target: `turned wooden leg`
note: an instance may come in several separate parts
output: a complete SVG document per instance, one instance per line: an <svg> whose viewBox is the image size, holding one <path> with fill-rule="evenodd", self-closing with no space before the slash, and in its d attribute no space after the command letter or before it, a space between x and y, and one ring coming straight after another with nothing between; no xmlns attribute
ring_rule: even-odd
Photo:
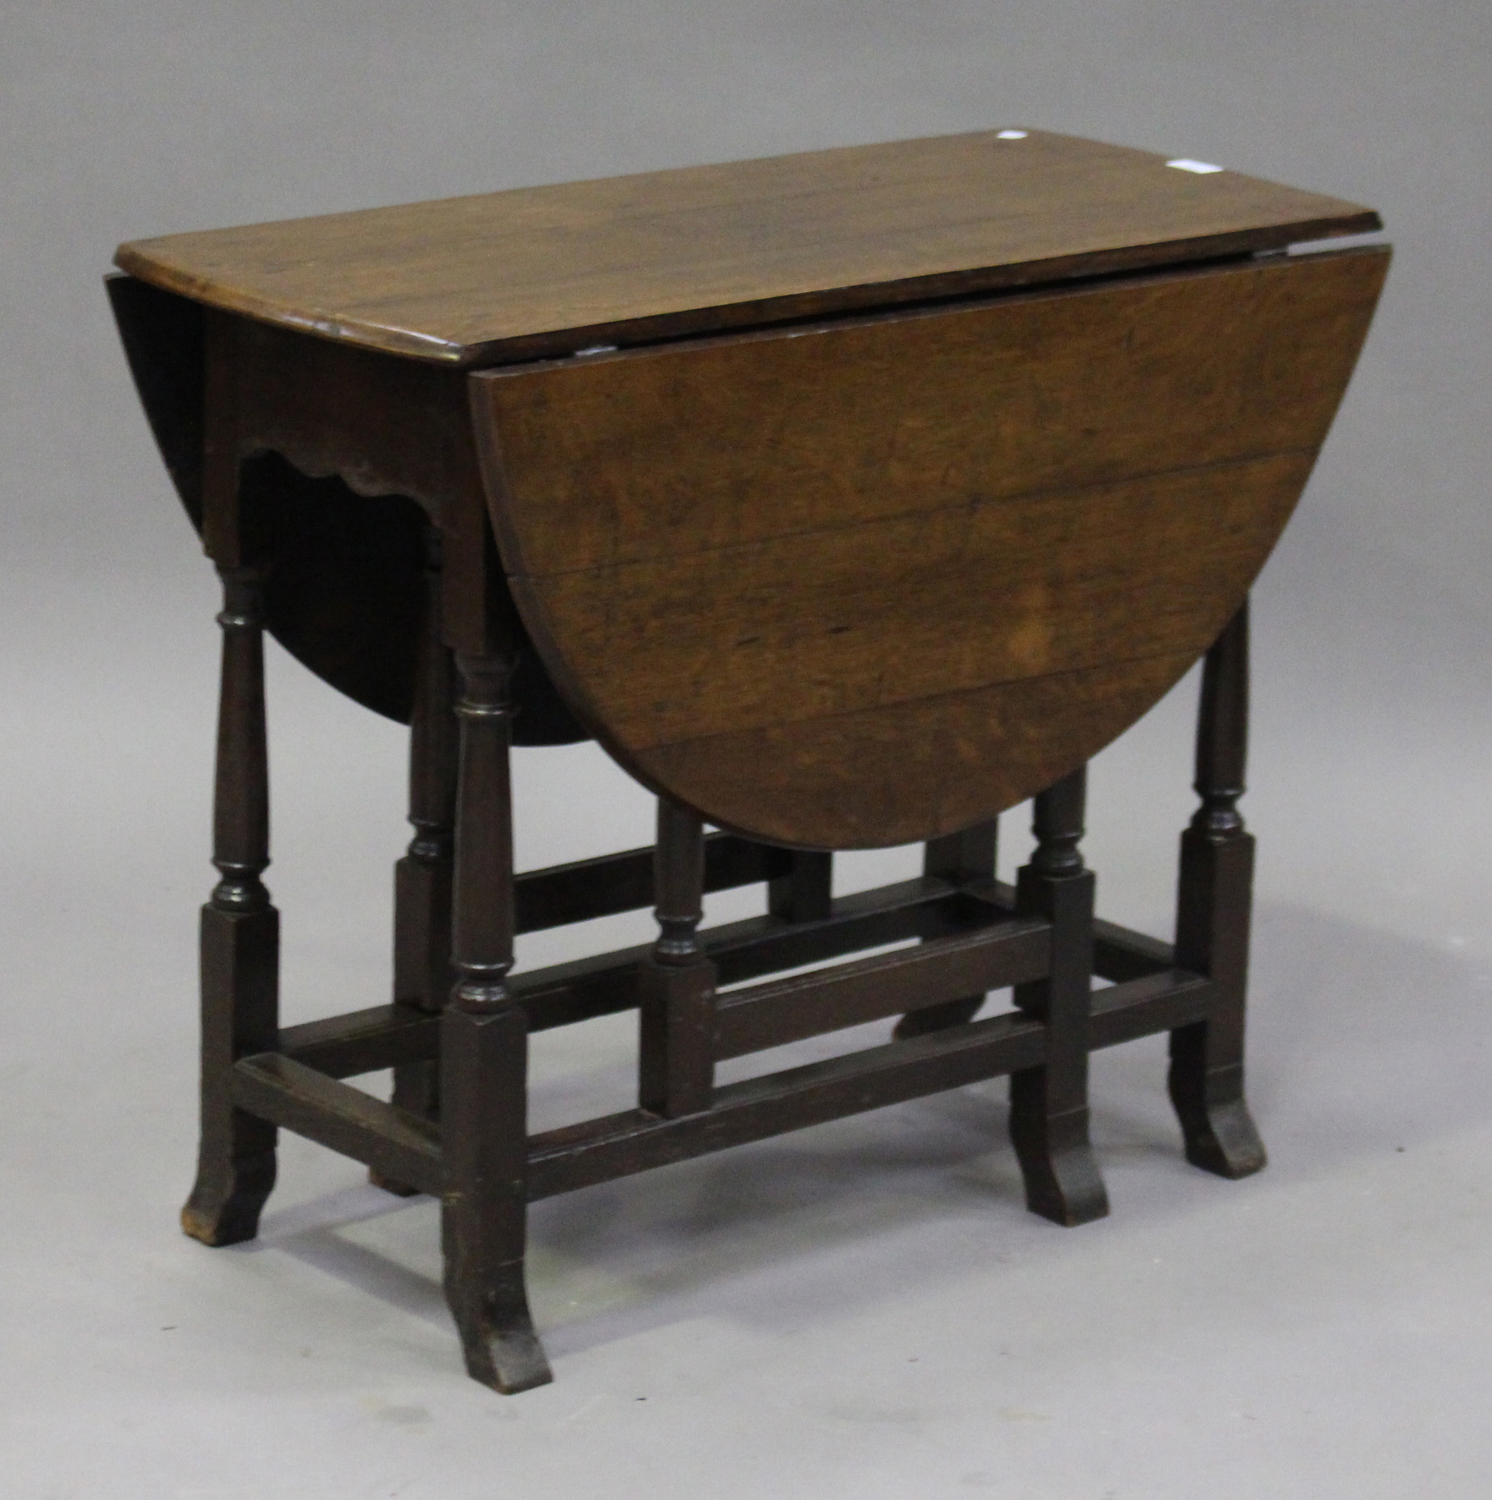
<svg viewBox="0 0 1492 1500"><path fill-rule="evenodd" d="M924 875L957 884L977 880L991 881L995 878L998 822L992 820L948 836L928 841L924 853ZM957 999L909 1013L900 1019L893 1032L894 1039L902 1040L970 1022L982 1007L986 997L980 994Z"/></svg>
<svg viewBox="0 0 1492 1500"><path fill-rule="evenodd" d="M451 923L458 731L454 710L454 664L440 637L439 534L432 526L428 532L423 643L417 670L410 740L409 820L416 833L395 869L394 1002L428 1011L441 1011L452 990ZM418 1060L394 1067L392 1103L433 1120L439 1118L439 1063ZM418 1190L371 1171L370 1180L389 1191L407 1197Z"/></svg>
<svg viewBox="0 0 1492 1500"><path fill-rule="evenodd" d="M1209 651L1205 662L1197 736L1196 789L1202 803L1181 840L1175 963L1181 968L1209 976L1217 990L1217 1006L1210 1019L1171 1032L1169 1091L1183 1130L1186 1157L1192 1164L1230 1179L1249 1175L1265 1166L1266 1154L1246 1104L1244 1094L1245 1009L1254 842L1235 806L1244 789L1248 710L1248 621L1246 603Z"/></svg>
<svg viewBox="0 0 1492 1500"><path fill-rule="evenodd" d="M442 1150L446 1174L442 1219L446 1295L462 1339L467 1369L474 1378L504 1393L516 1393L553 1379L528 1309L524 1272L527 1197L526 1018L505 982L513 963L514 911L509 755L511 723L510 661L499 657L461 656L462 682L453 915L453 960L457 981L441 1022Z"/></svg>
<svg viewBox="0 0 1492 1500"><path fill-rule="evenodd" d="M1014 987L1015 1005L1045 1024L1047 1052L1044 1066L1012 1074L1010 1130L1025 1181L1029 1209L1069 1227L1107 1215L1109 1201L1089 1141L1087 1026L1091 999L1094 881L1077 848L1083 830L1086 772L1080 769L1035 798L1034 832L1038 843L1032 859L1018 874L1017 905L1021 915L1042 917L1051 923L1051 962L1047 978Z"/></svg>
<svg viewBox="0 0 1492 1500"><path fill-rule="evenodd" d="M229 1094L233 1064L242 1056L274 1049L277 1037L279 920L260 877L268 864L268 777L263 674L262 571L253 568L221 569L226 607L217 618L223 632L214 811L214 863L221 877L201 915L200 942L202 1029L200 1150L196 1180L181 1217L186 1233L212 1246L226 1245L255 1237L261 1210L275 1181L276 1127L235 1107Z"/></svg>
<svg viewBox="0 0 1492 1500"><path fill-rule="evenodd" d="M703 824L696 815L665 798L659 798L654 862L656 914L661 934L640 967L639 1107L664 1116L680 1116L710 1108L713 1088L716 971L699 944L696 929L702 917L704 873ZM801 885L815 885L811 866ZM805 898L801 886L795 899Z"/></svg>

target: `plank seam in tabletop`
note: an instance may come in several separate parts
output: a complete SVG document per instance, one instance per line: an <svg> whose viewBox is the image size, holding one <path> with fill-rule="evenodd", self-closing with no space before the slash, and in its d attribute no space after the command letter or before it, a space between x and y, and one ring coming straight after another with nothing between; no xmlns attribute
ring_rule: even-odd
<svg viewBox="0 0 1492 1500"><path fill-rule="evenodd" d="M1019 143L1000 142L992 131L655 172L151 239L122 245L115 263L134 276L212 306L369 349L469 368L570 351L591 342L656 338L850 311L1272 248L1380 227L1376 213L1354 204L1228 172L1197 178L1168 169L1162 156L1035 130Z"/></svg>

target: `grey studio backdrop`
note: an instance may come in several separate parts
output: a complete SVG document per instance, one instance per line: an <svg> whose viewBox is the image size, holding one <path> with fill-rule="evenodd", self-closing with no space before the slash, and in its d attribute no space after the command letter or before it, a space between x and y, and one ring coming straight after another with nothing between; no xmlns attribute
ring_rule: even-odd
<svg viewBox="0 0 1492 1500"><path fill-rule="evenodd" d="M0 479L3 483L0 906L0 1494L9 1500L339 1497L1007 1496L1041 1500L1473 1495L1492 1455L1486 1408L1492 1226L1492 863L1489 334L1492 10L1479 0L1109 0L715 3L88 3L0 4ZM145 431L98 285L116 242L131 237L590 176L943 132L1032 124L1211 161L1378 206L1399 255L1373 335L1305 502L1256 593L1256 724L1247 815L1260 840L1250 1094L1273 1164L1250 1182L1227 1184L1183 1165L1153 1043L1098 1059L1094 1133L1114 1205L1109 1221L1068 1232L1026 1215L1003 1129L1003 1086L977 1087L543 1203L534 1214L530 1285L558 1383L507 1401L465 1380L440 1298L435 1208L378 1194L352 1163L290 1138L259 1244L210 1253L175 1230L194 1155L195 909L206 891L217 592ZM270 671L275 851L269 882L286 921L285 1013L295 1020L385 998L391 865L402 847L403 736L274 653ZM1188 813L1190 680L1095 764L1088 848L1106 915L1165 934L1176 836ZM647 841L652 804L592 747L519 753L519 859L526 868ZM538 1127L625 1103L630 1087L631 1027L619 1020L541 1038L533 1110ZM912 870L914 850L842 860L841 891ZM525 943L524 963L646 929L622 922ZM1029 847L1021 809L1003 819L1007 865Z"/></svg>

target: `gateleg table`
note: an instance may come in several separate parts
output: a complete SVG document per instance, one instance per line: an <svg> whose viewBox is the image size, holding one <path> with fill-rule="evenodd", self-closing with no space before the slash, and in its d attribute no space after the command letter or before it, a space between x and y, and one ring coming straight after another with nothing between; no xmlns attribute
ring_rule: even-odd
<svg viewBox="0 0 1492 1500"><path fill-rule="evenodd" d="M274 1179L276 1130L286 1127L367 1164L387 1188L441 1197L448 1296L472 1376L509 1393L550 1379L524 1290L525 1215L529 1201L854 1112L1006 1074L1028 1207L1065 1225L1108 1212L1088 1133L1087 1071L1092 1050L1169 1031L1171 1092L1190 1162L1233 1178L1265 1163L1242 1087L1252 841L1240 818L1247 714L1247 594L1307 481L1364 339L1389 261L1381 244L1292 255L1288 247L1378 229L1370 209L1195 163L1033 130L1006 129L361 211L124 244L108 287L136 383L173 480L224 585L212 896L202 912L202 1138L185 1230L210 1246L250 1239ZM278 915L261 878L269 860L262 637L266 630L338 691L411 726L410 847L396 869L392 1002L307 1025L281 1027L277 1007ZM1086 764L1204 656L1193 822L1182 834L1174 944L1094 918L1094 877L1081 858ZM659 798L656 847L514 874L508 748L590 738ZM528 1033L634 1008L639 1017L637 1108L530 1136L525 1107ZM513 974L513 935L654 905L656 943ZM881 1046L718 1087L716 1062L877 1018L899 1018ZM834 850L923 842L923 876L853 896L832 895ZM995 879L996 818L1033 796L1035 848L1013 888ZM767 889L762 917L701 929L703 893L759 882ZM392 1066L388 1103L345 1080ZM1011 1005L985 1016L986 995L1009 989Z"/></svg>

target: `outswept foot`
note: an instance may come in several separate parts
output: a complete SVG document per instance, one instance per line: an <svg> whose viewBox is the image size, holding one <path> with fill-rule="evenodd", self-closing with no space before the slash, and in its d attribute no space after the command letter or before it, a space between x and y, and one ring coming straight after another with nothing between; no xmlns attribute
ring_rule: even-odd
<svg viewBox="0 0 1492 1500"><path fill-rule="evenodd" d="M1088 1110L1084 1108L1049 1117L1042 1109L1042 1080L1035 1074L1013 1075L1010 1134L1022 1170L1028 1210L1069 1228L1104 1217L1109 1213L1108 1195L1088 1138Z"/></svg>
<svg viewBox="0 0 1492 1500"><path fill-rule="evenodd" d="M1241 1069L1197 1077L1195 1068L1173 1062L1168 1081L1169 1093L1183 1131L1186 1159L1195 1166L1228 1179L1240 1179L1260 1171L1267 1163L1267 1155L1242 1093Z"/></svg>
<svg viewBox="0 0 1492 1500"><path fill-rule="evenodd" d="M209 1246L220 1247L251 1240L257 1236L260 1214L276 1180L275 1150L271 1149L220 1167L201 1167L190 1196L181 1213L182 1228L187 1235Z"/></svg>
<svg viewBox="0 0 1492 1500"><path fill-rule="evenodd" d="M471 1377L503 1394L515 1394L551 1382L553 1378L543 1347L533 1325L526 1297L523 1262L519 1261L492 1273L485 1287L474 1290L447 1283L447 1295L461 1338L467 1371Z"/></svg>

